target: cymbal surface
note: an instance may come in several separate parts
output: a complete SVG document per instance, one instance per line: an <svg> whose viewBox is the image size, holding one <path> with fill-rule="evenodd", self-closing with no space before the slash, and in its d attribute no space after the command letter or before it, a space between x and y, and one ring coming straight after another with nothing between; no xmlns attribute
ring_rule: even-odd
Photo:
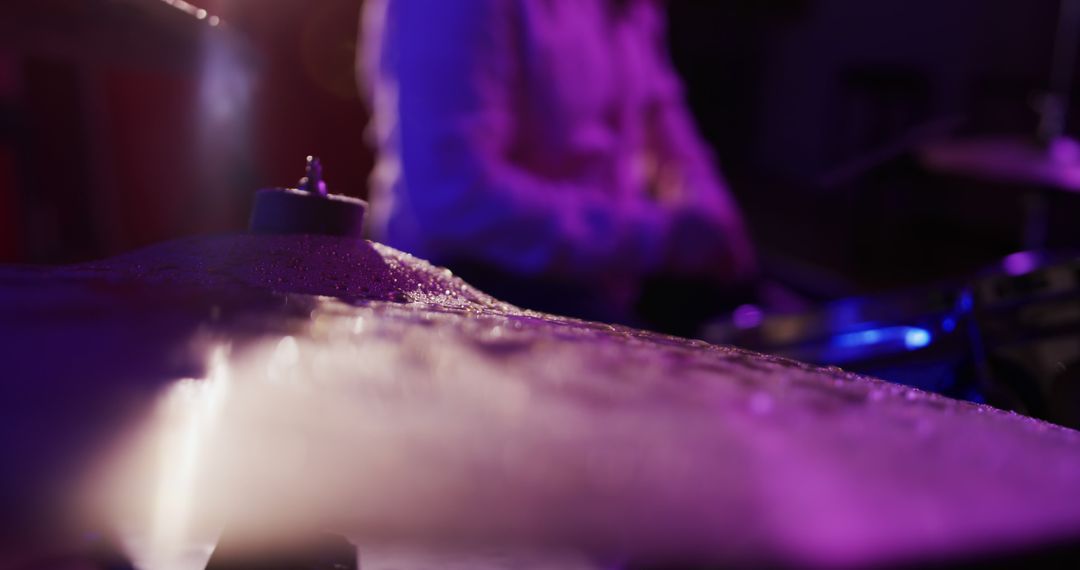
<svg viewBox="0 0 1080 570"><path fill-rule="evenodd" d="M380 245L331 237L228 236L173 242L107 261L64 268L0 270L0 302L7 368L8 420L37 434L30 446L15 438L0 439L4 464L22 464L26 478L64 464L67 475L36 483L53 508L120 528L132 557L161 566L215 540L223 527L255 550L315 528L335 530L364 545L403 544L418 550L512 548L586 553L602 560L689 561L723 565L856 567L978 557L1080 538L1080 434L1042 422L844 372L700 342L524 311L484 295L438 268ZM0 498L31 486L10 475Z"/></svg>

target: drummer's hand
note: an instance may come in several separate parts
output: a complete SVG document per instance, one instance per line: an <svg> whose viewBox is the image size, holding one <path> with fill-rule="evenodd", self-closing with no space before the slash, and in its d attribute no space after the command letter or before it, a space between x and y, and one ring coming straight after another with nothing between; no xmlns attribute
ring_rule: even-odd
<svg viewBox="0 0 1080 570"><path fill-rule="evenodd" d="M680 206L672 211L673 218L667 246L667 269L669 273L682 277L706 278L725 284L741 283L752 280L757 275L757 265L752 246L737 210L697 204Z"/></svg>

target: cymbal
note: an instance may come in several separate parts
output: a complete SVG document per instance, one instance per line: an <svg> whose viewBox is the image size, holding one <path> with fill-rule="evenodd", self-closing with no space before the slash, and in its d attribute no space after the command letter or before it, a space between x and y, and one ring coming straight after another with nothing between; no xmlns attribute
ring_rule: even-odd
<svg viewBox="0 0 1080 570"><path fill-rule="evenodd" d="M1048 148L1039 147L1034 141L1017 137L985 137L965 140L947 140L924 145L916 152L922 163L931 170L948 174L968 177L991 182L1040 186L1047 189L1069 192L1080 192L1080 146L1073 139L1061 138L1051 143Z"/></svg>
<svg viewBox="0 0 1080 570"><path fill-rule="evenodd" d="M388 544L421 552L504 548L587 553L592 560L668 561L745 566L863 567L977 558L1080 538L1080 434L1050 424L832 369L710 344L522 310L490 298L441 269L382 245L340 237L241 235L183 240L100 262L68 267L0 270L0 328L4 337L0 461L24 468L0 478L0 496L51 496L57 514L114 528L140 568L208 551L223 528L252 551L272 547L315 528L346 534L364 550ZM38 430L31 446L13 432L13 424Z"/></svg>

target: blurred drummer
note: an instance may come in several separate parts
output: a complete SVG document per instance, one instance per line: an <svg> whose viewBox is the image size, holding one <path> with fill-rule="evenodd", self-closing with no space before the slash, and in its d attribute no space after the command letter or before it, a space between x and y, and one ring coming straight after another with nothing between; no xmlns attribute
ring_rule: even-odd
<svg viewBox="0 0 1080 570"><path fill-rule="evenodd" d="M632 310L646 278L657 275L707 281L723 287L748 281L755 272L755 260L742 218L688 112L680 83L666 54L662 6L655 0L368 0L363 17L359 68L361 84L374 109L373 129L380 154L372 185L374 230L383 242L450 268L481 289L526 307L599 320L633 322Z"/></svg>

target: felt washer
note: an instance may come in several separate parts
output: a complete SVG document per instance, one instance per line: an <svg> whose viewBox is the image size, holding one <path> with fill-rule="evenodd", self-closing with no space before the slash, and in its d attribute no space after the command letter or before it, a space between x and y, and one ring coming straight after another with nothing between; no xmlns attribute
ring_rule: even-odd
<svg viewBox="0 0 1080 570"><path fill-rule="evenodd" d="M262 189L257 193L248 229L253 233L266 234L310 234L362 238L363 221L367 208L367 201L342 195L328 194L321 175L321 166L317 158L308 156L307 176L302 179L298 188L274 188Z"/></svg>

